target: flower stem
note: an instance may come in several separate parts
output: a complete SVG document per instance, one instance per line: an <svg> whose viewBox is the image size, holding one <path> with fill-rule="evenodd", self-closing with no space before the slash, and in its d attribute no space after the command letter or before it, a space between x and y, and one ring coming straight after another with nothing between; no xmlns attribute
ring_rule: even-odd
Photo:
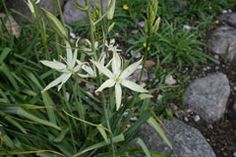
<svg viewBox="0 0 236 157"><path fill-rule="evenodd" d="M90 8L89 0L85 0L85 4L87 8L87 15L89 20L90 26L90 38L92 46L92 51L94 55L94 58L97 62L98 58L95 47L95 25L92 19L92 16L90 10L91 12L91 6ZM112 132L110 123L109 119L108 108L106 102L105 96L102 92L102 98L104 114L105 114L106 124L109 130L110 130L109 137L112 149L113 157L115 157L115 147L112 140L113 135ZM99 74L97 71L97 75L99 78L99 82L101 85L101 77L100 79ZM106 35L102 36L105 37L106 37Z"/></svg>
<svg viewBox="0 0 236 157"><path fill-rule="evenodd" d="M97 60L98 59L95 47L95 33L94 35L95 29L95 27L92 17L90 10L91 12L91 6L90 8L89 0L85 0L85 4L87 7L87 15L89 20L90 28L90 38L92 45L92 51L94 54L94 58L97 62Z"/></svg>

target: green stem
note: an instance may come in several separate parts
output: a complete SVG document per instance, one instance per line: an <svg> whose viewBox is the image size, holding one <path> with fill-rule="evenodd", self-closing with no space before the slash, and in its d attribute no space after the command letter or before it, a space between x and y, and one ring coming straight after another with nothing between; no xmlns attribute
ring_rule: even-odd
<svg viewBox="0 0 236 157"><path fill-rule="evenodd" d="M95 33L95 27L94 23L92 19L92 16L90 10L91 12L91 6L90 8L89 0L85 0L85 5L86 5L88 9L87 10L87 15L89 20L90 28L90 37L92 45L92 51L94 55L94 59L97 61L98 58L97 55L95 47L95 36L94 31Z"/></svg>
<svg viewBox="0 0 236 157"><path fill-rule="evenodd" d="M90 26L90 38L92 46L92 51L94 55L94 58L97 62L98 58L95 47L95 33L94 35L95 29L95 25L92 19L92 16L90 10L91 12L91 6L90 8L89 0L84 0L85 2L85 4L87 8L87 15L89 20ZM109 137L112 149L113 155L113 157L115 157L115 147L112 140L113 135L112 132L110 122L109 120L108 109L106 102L106 100L104 95L102 92L102 98L103 106L106 122L108 128L111 132L109 133ZM99 78L99 82L101 85L101 77L100 79L99 74L97 71L97 75Z"/></svg>
<svg viewBox="0 0 236 157"><path fill-rule="evenodd" d="M60 1L61 0L57 0L57 4L58 8L61 21L64 27L65 27L65 23L64 20L61 6Z"/></svg>

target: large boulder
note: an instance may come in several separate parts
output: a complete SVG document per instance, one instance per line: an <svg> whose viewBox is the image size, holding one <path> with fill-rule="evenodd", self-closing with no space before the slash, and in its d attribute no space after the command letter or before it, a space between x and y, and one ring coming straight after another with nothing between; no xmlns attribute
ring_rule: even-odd
<svg viewBox="0 0 236 157"><path fill-rule="evenodd" d="M206 140L198 130L180 121L180 120L175 119L171 121L167 120L163 120L163 127L166 131L166 134L172 144L173 148L173 152L172 157L214 157L216 156L210 145L208 144ZM141 137L144 141L147 146L150 150L170 154L172 151L160 138L152 127L146 124L143 125L142 125L139 131L139 137Z"/></svg>
<svg viewBox="0 0 236 157"><path fill-rule="evenodd" d="M234 13L225 13L221 15L219 19L221 23L221 25L214 30L209 34L208 45L209 50L213 52L214 53L221 55L225 60L231 63L236 63L236 12L232 12Z"/></svg>
<svg viewBox="0 0 236 157"><path fill-rule="evenodd" d="M226 75L221 73L217 73L215 74L211 74L205 77L194 80L189 86L185 92L184 97L184 104L185 104L187 108L191 108L194 112L201 116L205 121L210 123L219 120L224 114L226 106L230 93L230 88L228 79Z"/></svg>
<svg viewBox="0 0 236 157"><path fill-rule="evenodd" d="M15 16L17 21L21 21L32 20L33 18L32 14L29 9L27 5L25 0L7 0L6 3L7 7L17 13L14 13L14 17ZM51 13L58 14L57 0L40 0L40 1L37 5L51 12ZM64 1L65 0L60 0L61 5L63 8Z"/></svg>
<svg viewBox="0 0 236 157"><path fill-rule="evenodd" d="M75 23L76 22L86 21L87 19L87 14L86 12L81 10L77 8L73 5L73 1L72 0L68 0L66 4L65 3L64 11L63 16L64 14L64 19L66 24L70 25ZM90 0L90 5L93 10L96 6L99 6L101 9L100 4L100 0ZM78 4L81 4L79 5L83 6L85 5L84 0L76 0ZM103 4L104 5L103 8L104 9L106 8L106 4L104 4L108 1L104 1Z"/></svg>
<svg viewBox="0 0 236 157"><path fill-rule="evenodd" d="M221 15L219 19L221 23L223 23L225 25L232 26L230 27L235 27L236 29L236 12L231 12L233 13L225 13Z"/></svg>
<svg viewBox="0 0 236 157"><path fill-rule="evenodd" d="M210 34L210 38L208 40L208 49L212 52L221 56L227 61L231 63L235 63L236 61L236 28L228 26L222 26L217 28Z"/></svg>

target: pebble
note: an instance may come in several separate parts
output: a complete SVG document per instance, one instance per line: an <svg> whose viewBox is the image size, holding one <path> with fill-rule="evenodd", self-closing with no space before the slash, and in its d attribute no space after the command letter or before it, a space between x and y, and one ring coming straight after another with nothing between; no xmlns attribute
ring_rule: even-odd
<svg viewBox="0 0 236 157"><path fill-rule="evenodd" d="M214 55L214 58L218 60L219 60L219 55Z"/></svg>
<svg viewBox="0 0 236 157"><path fill-rule="evenodd" d="M184 117L184 121L187 122L190 120L186 117Z"/></svg>
<svg viewBox="0 0 236 157"><path fill-rule="evenodd" d="M143 28L145 24L145 22L144 21L140 21L139 23L138 21L138 26L142 27Z"/></svg>
<svg viewBox="0 0 236 157"><path fill-rule="evenodd" d="M193 29L192 28L192 27L188 25L183 25L183 28L187 30Z"/></svg>
<svg viewBox="0 0 236 157"><path fill-rule="evenodd" d="M136 117L131 117L131 119L130 120L134 122L135 122L139 119Z"/></svg>
<svg viewBox="0 0 236 157"><path fill-rule="evenodd" d="M173 85L177 83L176 79L174 79L172 75L169 75L165 80L165 84L169 85Z"/></svg>
<svg viewBox="0 0 236 157"><path fill-rule="evenodd" d="M234 152L233 155L233 157L236 157L236 152Z"/></svg>
<svg viewBox="0 0 236 157"><path fill-rule="evenodd" d="M157 98L158 101L160 101L163 97L160 93Z"/></svg>
<svg viewBox="0 0 236 157"><path fill-rule="evenodd" d="M235 92L236 90L236 85L234 88Z"/></svg>
<svg viewBox="0 0 236 157"><path fill-rule="evenodd" d="M195 115L193 118L195 122L198 122L200 120L200 116L199 115Z"/></svg>

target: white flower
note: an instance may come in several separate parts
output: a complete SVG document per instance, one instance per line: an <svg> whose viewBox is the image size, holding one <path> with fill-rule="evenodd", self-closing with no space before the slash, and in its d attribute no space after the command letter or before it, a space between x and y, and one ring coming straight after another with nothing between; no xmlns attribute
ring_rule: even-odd
<svg viewBox="0 0 236 157"><path fill-rule="evenodd" d="M97 92L101 92L103 89L115 86L115 93L116 103L116 107L117 111L119 109L121 105L122 93L121 85L126 87L134 91L143 93L144 92L149 92L139 85L127 79L136 69L138 66L142 61L142 59L137 62L134 63L126 68L125 70L121 71L122 63L121 59L117 52L115 51L113 51L113 56L111 64L112 64L112 72L106 67L103 65L97 62L93 61L92 62L98 69L98 70L109 78L109 79L104 82L96 91Z"/></svg>
<svg viewBox="0 0 236 157"><path fill-rule="evenodd" d="M119 45L115 45L115 39L111 39L108 45L108 42L106 41L105 45L108 49L108 51L116 52L121 51L121 50L117 48L118 46Z"/></svg>
<svg viewBox="0 0 236 157"><path fill-rule="evenodd" d="M93 71L90 67L78 60L77 59L77 48L72 54L72 49L69 43L67 42L66 41L66 46L67 56L65 59L63 58L66 64L60 62L55 60L51 61L44 60L40 62L45 65L62 73L59 77L50 83L44 88L42 92L43 92L59 84L58 88L58 92L59 91L64 83L74 74L76 74L80 76L81 77L89 77L94 75ZM83 74L77 72L80 70L82 69L87 72L87 74ZM77 62L77 66L76 64Z"/></svg>

